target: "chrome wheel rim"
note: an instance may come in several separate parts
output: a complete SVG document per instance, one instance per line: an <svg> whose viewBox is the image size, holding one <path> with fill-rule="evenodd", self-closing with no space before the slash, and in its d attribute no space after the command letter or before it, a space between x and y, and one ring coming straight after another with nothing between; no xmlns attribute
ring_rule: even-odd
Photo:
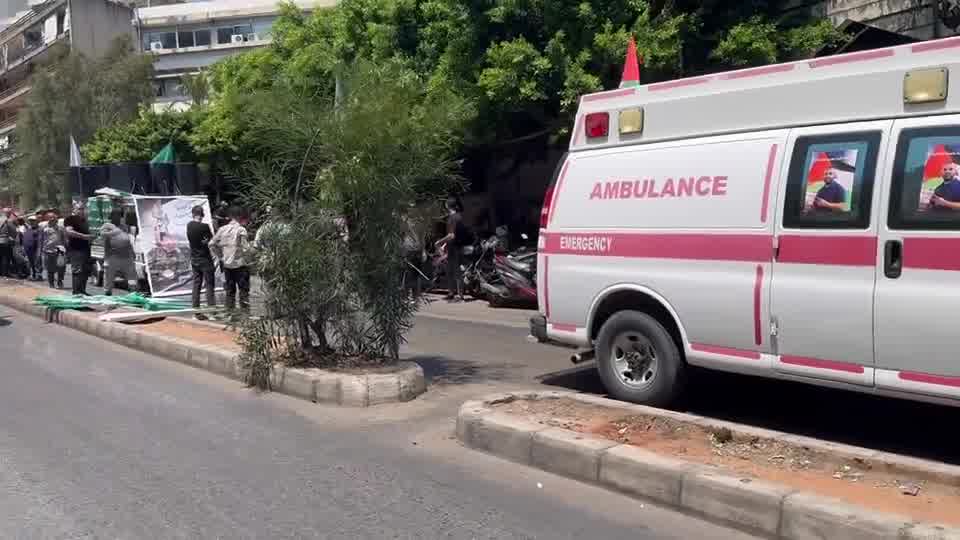
<svg viewBox="0 0 960 540"><path fill-rule="evenodd" d="M636 389L645 388L652 384L657 375L658 362L655 348L650 340L642 334L634 331L627 331L617 335L613 341L610 354L614 371L619 381L625 386Z"/></svg>

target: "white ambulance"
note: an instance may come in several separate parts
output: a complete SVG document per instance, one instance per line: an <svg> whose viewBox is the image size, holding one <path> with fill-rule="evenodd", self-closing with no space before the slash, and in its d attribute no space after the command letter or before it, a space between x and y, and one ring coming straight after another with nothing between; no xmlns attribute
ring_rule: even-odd
<svg viewBox="0 0 960 540"><path fill-rule="evenodd" d="M585 95L581 100L569 152L561 163L544 201L538 257L539 316L530 321L534 337L595 351L599 373L609 393L616 398L655 405L667 404L681 393L688 365L954 405L960 404L960 326L960 89L949 90L951 76L960 78L960 37L731 72Z"/></svg>

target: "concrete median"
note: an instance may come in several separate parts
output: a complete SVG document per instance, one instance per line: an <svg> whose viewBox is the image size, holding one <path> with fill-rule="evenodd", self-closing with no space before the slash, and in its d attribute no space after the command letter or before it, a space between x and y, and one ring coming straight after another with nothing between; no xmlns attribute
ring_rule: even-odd
<svg viewBox="0 0 960 540"><path fill-rule="evenodd" d="M275 365L271 377L273 391L314 402L353 407L362 407L410 401L427 391L423 369L416 363L401 361L398 365L369 372L352 372L330 371L315 368L298 369ZM70 311L52 311L29 300L0 291L0 303L29 315L40 317L53 324L59 324L117 344L237 380L244 380L245 374L241 366L238 353L212 346L145 331L119 323L101 321L93 314Z"/></svg>
<svg viewBox="0 0 960 540"><path fill-rule="evenodd" d="M891 538L935 540L960 540L960 529L917 521L901 516L878 512L771 482L724 473L712 467L663 456L627 444L562 428L552 427L497 410L496 405L514 400L562 397L592 405L630 409L634 406L592 396L558 392L518 392L465 403L460 408L457 420L457 438L467 447L568 477L600 485L634 496L678 508L704 518L767 537L800 540ZM667 412L667 416L678 418L690 415ZM656 410L644 408L645 414Z"/></svg>

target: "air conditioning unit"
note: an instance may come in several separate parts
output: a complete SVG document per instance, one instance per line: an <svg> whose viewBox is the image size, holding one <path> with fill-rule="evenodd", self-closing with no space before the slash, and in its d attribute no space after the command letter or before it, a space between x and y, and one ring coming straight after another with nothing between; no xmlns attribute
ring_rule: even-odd
<svg viewBox="0 0 960 540"><path fill-rule="evenodd" d="M161 42L151 42L150 45L150 50L153 51L160 51L164 49L163 43Z"/></svg>
<svg viewBox="0 0 960 540"><path fill-rule="evenodd" d="M254 33L251 33L246 35L246 40L249 42L255 42L260 40L260 38L258 34Z"/></svg>
<svg viewBox="0 0 960 540"><path fill-rule="evenodd" d="M231 43L236 44L243 43L245 40L245 36L241 34L235 34L231 36Z"/></svg>

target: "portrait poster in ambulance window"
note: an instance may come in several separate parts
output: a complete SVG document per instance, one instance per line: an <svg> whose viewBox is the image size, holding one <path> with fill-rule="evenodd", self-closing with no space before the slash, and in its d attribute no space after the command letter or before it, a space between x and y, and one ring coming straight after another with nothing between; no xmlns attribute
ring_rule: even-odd
<svg viewBox="0 0 960 540"><path fill-rule="evenodd" d="M805 193L802 212L808 215L838 216L850 213L856 203L856 198L863 166L862 161L866 151L858 144L849 145L839 144L814 144L809 148L806 162Z"/></svg>
<svg viewBox="0 0 960 540"><path fill-rule="evenodd" d="M922 173L922 179L919 183L918 211L950 215L957 212L960 217L960 164L960 137L953 137L945 138L941 137L933 141L923 141L925 149L921 168L919 153L915 159L914 174Z"/></svg>

